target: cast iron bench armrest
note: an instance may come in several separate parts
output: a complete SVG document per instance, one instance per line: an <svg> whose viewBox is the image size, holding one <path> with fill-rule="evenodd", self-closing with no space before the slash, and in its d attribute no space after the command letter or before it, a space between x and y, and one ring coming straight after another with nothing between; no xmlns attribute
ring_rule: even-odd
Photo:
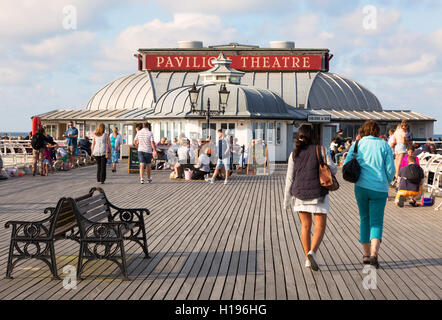
<svg viewBox="0 0 442 320"><path fill-rule="evenodd" d="M110 217L113 222L118 215L119 221L123 221L129 223L134 222L143 221L143 213L144 213L149 216L150 212L148 209L144 208L120 208L108 202L109 206L117 211L113 212ZM136 216L138 220L134 220L134 216Z"/></svg>
<svg viewBox="0 0 442 320"><path fill-rule="evenodd" d="M9 221L5 223L5 228L13 227L12 233L12 237L16 239L16 237L33 239L38 238L45 238L50 236L50 231L48 227L44 225L44 223L50 221L51 217L40 221ZM17 235L17 234L23 230L23 235Z"/></svg>
<svg viewBox="0 0 442 320"><path fill-rule="evenodd" d="M97 239L103 240L106 239L110 239L114 240L119 238L123 238L122 228L129 228L129 225L125 222L95 222L85 218L83 218L82 221L83 224L89 224L85 229L85 233L84 240ZM114 235L111 234L111 231L113 231Z"/></svg>
<svg viewBox="0 0 442 320"><path fill-rule="evenodd" d="M52 214L56 208L57 207L49 207L45 209L44 208L44 213L47 214L49 213Z"/></svg>

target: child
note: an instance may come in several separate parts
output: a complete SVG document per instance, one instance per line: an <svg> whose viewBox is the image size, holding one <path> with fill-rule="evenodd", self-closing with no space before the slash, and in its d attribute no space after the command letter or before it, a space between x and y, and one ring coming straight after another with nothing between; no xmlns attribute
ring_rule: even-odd
<svg viewBox="0 0 442 320"><path fill-rule="evenodd" d="M411 198L410 205L416 206L416 200L420 198L422 193L422 187L424 180L424 173L421 167L416 164L416 157L412 155L408 155L408 165L400 169L398 177L399 190L396 195L395 200L395 204L400 207L403 207L406 200L409 196Z"/></svg>
<svg viewBox="0 0 442 320"><path fill-rule="evenodd" d="M46 144L44 154L44 160L43 162L44 168L43 172L45 176L48 176L49 168L50 167L52 163L51 158L51 154L50 150Z"/></svg>
<svg viewBox="0 0 442 320"><path fill-rule="evenodd" d="M404 157L401 163L400 168L402 168L408 165L408 158L410 155L414 155L415 148L413 148L415 147L411 145L407 147L407 153ZM416 156L416 164L419 165L420 165L419 160Z"/></svg>
<svg viewBox="0 0 442 320"><path fill-rule="evenodd" d="M331 141L330 148L330 153L333 161L335 162L335 154L336 154L338 150L338 145L339 147L338 143L337 143L335 138L334 137Z"/></svg>

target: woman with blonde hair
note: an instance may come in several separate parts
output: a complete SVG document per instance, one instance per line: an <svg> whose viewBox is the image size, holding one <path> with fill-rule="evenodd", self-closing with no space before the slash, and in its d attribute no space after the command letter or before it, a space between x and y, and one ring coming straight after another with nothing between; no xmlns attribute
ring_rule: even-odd
<svg viewBox="0 0 442 320"><path fill-rule="evenodd" d="M106 177L106 166L107 160L111 154L111 144L109 136L105 131L105 126L102 122L97 128L94 135L91 150L92 148L92 156L96 159L97 165L97 182L104 184Z"/></svg>
<svg viewBox="0 0 442 320"><path fill-rule="evenodd" d="M392 138L389 143L390 147L395 149L394 150L395 174L395 178L393 182L395 183L398 177L400 166L403 159L407 152L406 140L406 136L408 132L409 127L407 121L403 120L397 127L394 133Z"/></svg>

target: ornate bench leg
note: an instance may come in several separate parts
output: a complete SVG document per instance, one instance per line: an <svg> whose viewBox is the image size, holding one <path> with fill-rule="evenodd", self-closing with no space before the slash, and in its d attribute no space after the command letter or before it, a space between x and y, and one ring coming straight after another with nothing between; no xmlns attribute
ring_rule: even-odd
<svg viewBox="0 0 442 320"><path fill-rule="evenodd" d="M54 241L50 242L49 248L51 257L51 271L53 275L53 280L61 280L59 276L58 277L56 261L55 255L54 242L52 242Z"/></svg>
<svg viewBox="0 0 442 320"><path fill-rule="evenodd" d="M9 251L7 266L6 277L8 279L13 279L13 277L11 276L13 269L14 266L12 262L13 262L13 256L12 258L14 247L15 242L11 239Z"/></svg>
<svg viewBox="0 0 442 320"><path fill-rule="evenodd" d="M148 248L146 236L145 226L144 225L144 221L142 226L139 226L142 228L143 244L142 248L145 254L145 259L149 259L150 258Z"/></svg>
<svg viewBox="0 0 442 320"><path fill-rule="evenodd" d="M124 245L123 241L119 241L118 243L120 247L121 252L121 256L122 262L120 267L123 275L123 280L128 281L129 279L127 271L126 258L125 250L124 249Z"/></svg>
<svg viewBox="0 0 442 320"><path fill-rule="evenodd" d="M85 246L84 242L80 241L80 247L78 259L77 270L77 279L80 280L84 280L81 278L81 274L83 266L82 260L83 262L84 246Z"/></svg>

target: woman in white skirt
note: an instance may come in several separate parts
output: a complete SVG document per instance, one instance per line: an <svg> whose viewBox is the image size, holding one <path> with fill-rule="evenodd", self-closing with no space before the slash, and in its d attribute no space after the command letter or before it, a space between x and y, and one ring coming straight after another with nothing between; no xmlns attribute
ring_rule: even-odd
<svg viewBox="0 0 442 320"><path fill-rule="evenodd" d="M316 151L317 147L313 142L313 131L310 125L302 125L299 130L297 136L296 146L289 158L285 189L284 204L285 210L293 205L293 211L299 212L301 223L301 239L306 259L305 266L315 271L319 270L316 254L325 233L327 215L330 211L328 190L320 185L319 176L319 163ZM319 156L325 158L332 174L336 174L337 168L332 160L329 152L322 153L323 147L319 146ZM313 237L311 237L312 215L314 215L314 228Z"/></svg>

